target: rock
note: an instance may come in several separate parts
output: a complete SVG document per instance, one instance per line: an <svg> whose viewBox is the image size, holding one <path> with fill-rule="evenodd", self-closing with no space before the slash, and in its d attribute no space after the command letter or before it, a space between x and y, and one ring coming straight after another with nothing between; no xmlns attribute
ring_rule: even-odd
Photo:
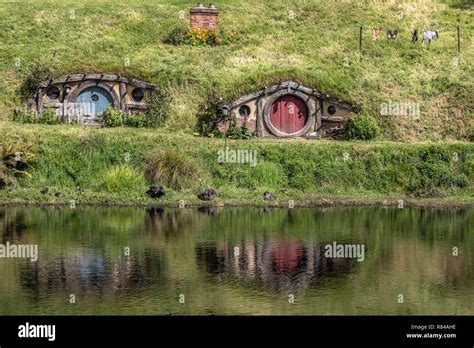
<svg viewBox="0 0 474 348"><path fill-rule="evenodd" d="M276 198L276 197L273 193L266 191L264 194L264 200L270 201L274 201Z"/></svg>
<svg viewBox="0 0 474 348"><path fill-rule="evenodd" d="M212 188L208 188L203 192L198 194L197 197L201 200L207 201L212 200L216 195L217 197L217 192L216 190Z"/></svg>
<svg viewBox="0 0 474 348"><path fill-rule="evenodd" d="M64 195L60 192L56 192L55 195L55 197L61 197Z"/></svg>
<svg viewBox="0 0 474 348"><path fill-rule="evenodd" d="M165 191L163 187L164 186L155 187L157 186L150 186L150 189L145 193L147 194L152 198L159 198L165 195Z"/></svg>
<svg viewBox="0 0 474 348"><path fill-rule="evenodd" d="M45 188L41 190L40 193L44 194L42 195L48 194L49 190L48 188Z"/></svg>

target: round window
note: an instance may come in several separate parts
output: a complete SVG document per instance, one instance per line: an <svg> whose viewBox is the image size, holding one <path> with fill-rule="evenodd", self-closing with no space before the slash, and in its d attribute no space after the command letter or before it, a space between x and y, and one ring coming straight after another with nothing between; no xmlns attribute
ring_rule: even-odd
<svg viewBox="0 0 474 348"><path fill-rule="evenodd" d="M143 88L134 88L132 92L132 99L136 102L141 102L144 98L145 94Z"/></svg>
<svg viewBox="0 0 474 348"><path fill-rule="evenodd" d="M332 105L331 105L327 108L327 112L331 115L334 115L336 112L336 107Z"/></svg>
<svg viewBox="0 0 474 348"><path fill-rule="evenodd" d="M249 106L245 105L244 105L239 108L239 115L243 117L248 117L250 115L250 111L251 111Z"/></svg>
<svg viewBox="0 0 474 348"><path fill-rule="evenodd" d="M58 87L54 86L51 87L50 87L46 90L46 94L49 99L58 99L60 95L60 91Z"/></svg>
<svg viewBox="0 0 474 348"><path fill-rule="evenodd" d="M99 100L99 96L97 94L93 94L91 95L91 99L93 102L97 102Z"/></svg>

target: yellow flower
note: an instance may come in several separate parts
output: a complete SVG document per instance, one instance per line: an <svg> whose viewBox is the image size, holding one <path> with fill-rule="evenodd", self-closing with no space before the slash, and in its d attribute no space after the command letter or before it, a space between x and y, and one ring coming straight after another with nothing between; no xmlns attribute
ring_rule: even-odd
<svg viewBox="0 0 474 348"><path fill-rule="evenodd" d="M212 134L209 134L210 139L211 138L214 138L214 134L210 133Z"/></svg>

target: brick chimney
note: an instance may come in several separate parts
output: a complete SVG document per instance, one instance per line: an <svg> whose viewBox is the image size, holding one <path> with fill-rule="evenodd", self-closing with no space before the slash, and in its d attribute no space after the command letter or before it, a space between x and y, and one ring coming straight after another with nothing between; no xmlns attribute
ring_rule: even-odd
<svg viewBox="0 0 474 348"><path fill-rule="evenodd" d="M218 30L218 10L214 4L210 4L208 8L204 7L202 4L198 4L198 5L190 10L190 27L200 29L208 29L216 31Z"/></svg>

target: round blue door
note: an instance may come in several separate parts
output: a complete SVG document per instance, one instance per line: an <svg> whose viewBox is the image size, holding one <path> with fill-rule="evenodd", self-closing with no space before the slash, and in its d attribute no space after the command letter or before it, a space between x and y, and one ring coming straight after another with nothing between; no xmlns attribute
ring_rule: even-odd
<svg viewBox="0 0 474 348"><path fill-rule="evenodd" d="M76 102L79 103L89 104L93 107L88 110L91 110L90 116L100 116L106 108L113 105L113 100L111 94L103 88L94 86L87 88L80 92L77 98Z"/></svg>

